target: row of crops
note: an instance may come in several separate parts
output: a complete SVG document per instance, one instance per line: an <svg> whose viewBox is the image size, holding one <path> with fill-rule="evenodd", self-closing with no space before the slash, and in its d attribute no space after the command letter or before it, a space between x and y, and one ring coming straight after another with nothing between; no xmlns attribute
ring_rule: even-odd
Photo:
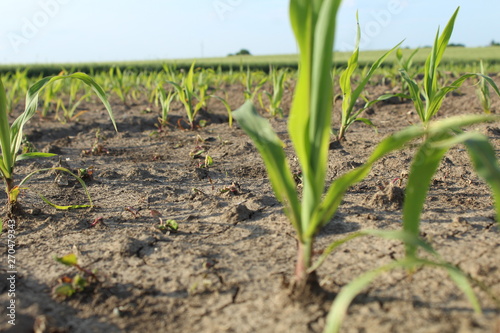
<svg viewBox="0 0 500 333"><path fill-rule="evenodd" d="M148 104L159 112L159 126L168 122L168 115L173 105L182 106L186 111L186 118L193 127L196 115L201 109L207 110L208 101L215 98L227 109L230 121L232 119L230 111L238 107L237 102L231 100L226 87L237 86L245 100L253 100L271 116L283 116L282 103L284 92L294 87L297 76L297 70L270 66L267 70L257 70L241 65L226 71L220 66L216 69L198 66L194 62L187 68L173 64L163 64L161 70L149 71L139 71L135 68L123 69L115 65L104 71L89 70L92 77L107 92L108 96L125 105ZM413 78L422 77L424 64L412 60L425 50L415 50L410 53L405 50L398 49L384 60L390 64L384 66L383 61L374 69L373 64L351 63L348 72L352 83L361 82L365 78L371 78L370 83L385 85L388 93L397 94L408 94L408 87L399 71L402 67ZM86 110L81 103L93 99L91 88L78 80L60 80L49 86L44 90L41 96L42 101L38 111L41 117L54 119L62 122L75 121ZM7 72L1 76L7 95L7 108L9 113L23 104L28 88L35 82L41 79L43 75L33 76L28 67ZM446 70L439 70L439 80L445 87L466 72L491 74L496 66L494 63L478 61L445 66ZM488 88L478 82L479 102L485 111L489 113L490 105ZM362 92L357 96L367 102L351 112L358 113L372 105L380 96L369 96ZM340 76L347 71L345 66L332 68L332 78L334 87L340 86ZM58 75L63 75L75 71L62 69ZM401 100L406 96L398 95ZM357 57L363 58L363 53ZM395 58L395 64L390 63Z"/></svg>

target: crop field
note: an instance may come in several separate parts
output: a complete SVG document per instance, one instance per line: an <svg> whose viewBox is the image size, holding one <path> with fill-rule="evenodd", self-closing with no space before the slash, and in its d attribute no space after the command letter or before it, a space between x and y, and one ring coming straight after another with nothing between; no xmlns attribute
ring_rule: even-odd
<svg viewBox="0 0 500 333"><path fill-rule="evenodd" d="M6 188L0 196L2 211L0 249L5 259L0 267L0 314L17 322L0 321L1 332L462 332L500 333L500 167L497 160L500 143L500 48L471 49L446 47L453 29L455 14L430 48L415 50L399 49L365 52L332 53L334 20L320 19L306 26L308 11L297 10L300 1L292 0L290 15L301 55L258 57L254 56L147 63L16 66L0 68L0 170ZM338 0L323 0L324 9L336 16ZM311 47L307 36L323 41L324 47Z"/></svg>

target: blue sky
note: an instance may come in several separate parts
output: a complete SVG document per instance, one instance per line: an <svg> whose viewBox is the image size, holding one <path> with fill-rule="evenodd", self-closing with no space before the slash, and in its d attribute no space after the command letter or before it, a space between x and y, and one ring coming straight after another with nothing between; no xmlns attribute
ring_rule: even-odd
<svg viewBox="0 0 500 333"><path fill-rule="evenodd" d="M119 1L103 0L3 0L0 5L0 63L42 63L172 59L181 58L225 56L244 48L257 55L297 53L288 18L288 0L123 0ZM405 38L404 46L414 47L432 44L438 26L444 27L456 7L461 6L454 33L451 41L469 46L486 46L493 40L500 41L500 24L498 0L457 1L453 0L344 0L339 16L337 29L336 50L352 51L355 33L355 11L359 10L363 38L361 48L365 50L376 49L388 49Z"/></svg>

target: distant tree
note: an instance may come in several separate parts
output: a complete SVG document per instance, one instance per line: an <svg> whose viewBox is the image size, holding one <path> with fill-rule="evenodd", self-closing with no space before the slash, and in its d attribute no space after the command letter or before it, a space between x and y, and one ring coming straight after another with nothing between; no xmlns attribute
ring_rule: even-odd
<svg viewBox="0 0 500 333"><path fill-rule="evenodd" d="M500 43L495 41L496 40L492 40L490 44L490 46L500 46Z"/></svg>
<svg viewBox="0 0 500 333"><path fill-rule="evenodd" d="M465 44L459 43L450 43L449 42L448 47L465 47Z"/></svg>
<svg viewBox="0 0 500 333"><path fill-rule="evenodd" d="M226 56L231 57L237 55L253 55L246 49L242 49L240 50L234 54L231 53Z"/></svg>

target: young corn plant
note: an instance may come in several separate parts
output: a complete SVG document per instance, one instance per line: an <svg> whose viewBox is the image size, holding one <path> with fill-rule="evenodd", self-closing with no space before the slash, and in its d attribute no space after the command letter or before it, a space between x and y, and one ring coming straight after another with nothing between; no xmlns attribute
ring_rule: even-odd
<svg viewBox="0 0 500 333"><path fill-rule="evenodd" d="M195 126L195 118L198 112L201 108L202 103L195 103L196 97L194 87L194 69L195 63L193 62L187 75L182 79L181 85L173 81L166 81L173 86L176 91L179 100L184 106L188 120L191 130L194 130Z"/></svg>
<svg viewBox="0 0 500 333"><path fill-rule="evenodd" d="M408 83L410 95L421 121L424 125L428 125L431 120L438 112L447 94L460 88L465 81L472 77L478 77L482 79L493 88L496 93L500 96L500 91L493 80L489 77L480 73L473 73L462 75L448 86L440 86L438 81L439 75L439 66L451 37L454 26L460 7L458 7L447 24L441 35L437 32L431 52L426 61L424 69L424 79L421 87L414 79L412 79L405 69L401 69L402 78Z"/></svg>
<svg viewBox="0 0 500 333"><path fill-rule="evenodd" d="M15 73L10 77L11 85L6 89L7 99L7 109L10 115L12 113L14 106L18 104L21 99L24 94L25 96L29 84L27 75L28 69L22 70L17 69Z"/></svg>
<svg viewBox="0 0 500 333"><path fill-rule="evenodd" d="M303 188L302 199L299 199L293 175L287 162L282 143L268 121L259 116L250 99L240 109L234 112L234 117L242 128L252 139L264 160L276 196L284 205L284 211L297 233L298 247L294 284L298 289L304 289L315 282L315 274L308 271L312 264L314 238L320 227L329 221L334 212L330 208L334 206L336 198L331 195L322 199L325 184L331 119L332 89L331 73L333 41L335 32L336 15L341 0L322 0L318 1L290 0L290 19L300 51L300 72L289 119L288 130L301 165L303 178Z"/></svg>
<svg viewBox="0 0 500 333"><path fill-rule="evenodd" d="M45 89L43 96L43 100L44 100L41 112L41 117L46 117L49 112L55 104L56 108L55 112L59 111L58 110L57 96L63 87L63 83L62 81L58 81L53 84L52 84ZM64 75L66 71L60 71L62 72L58 75L60 76Z"/></svg>
<svg viewBox="0 0 500 333"><path fill-rule="evenodd" d="M190 127L191 131L195 129L195 118L198 112L202 109L203 105L206 105L206 99L211 98L215 98L221 101L225 107L229 118L229 126L232 126L232 112L226 100L221 97L213 95L207 95L202 99L195 90L194 79L194 71L195 63L193 62L187 74L183 79L181 85L173 81L166 81L173 86L177 94L178 99L184 106Z"/></svg>
<svg viewBox="0 0 500 333"><path fill-rule="evenodd" d="M111 86L112 90L124 104L128 106L128 100L132 89L132 85L128 76L124 73L123 73L119 67L111 67L109 71L109 77L111 80Z"/></svg>
<svg viewBox="0 0 500 333"><path fill-rule="evenodd" d="M168 116L170 112L171 108L171 105L176 95L177 94L173 91L169 90L167 93L161 84L157 86L158 94L158 98L160 103L161 109L161 117L158 118L159 124L159 128L162 129L167 125L168 121Z"/></svg>
<svg viewBox="0 0 500 333"><path fill-rule="evenodd" d="M244 84L245 84L245 88L244 92L245 100L249 100L253 102L264 85L267 82L268 78L264 76L259 80L258 81L256 85L254 87L254 80L257 76L255 73L251 72L249 67L247 67L247 70L245 74L241 69L242 76L241 79Z"/></svg>
<svg viewBox="0 0 500 333"><path fill-rule="evenodd" d="M269 101L269 106L267 110L273 117L278 116L283 117L283 111L281 105L283 97L284 89L284 85L286 77L286 70L279 70L271 67L271 75L273 90L272 94L266 91L263 92L267 97ZM261 92L259 95L259 100L260 104L264 109L264 105Z"/></svg>
<svg viewBox="0 0 500 333"><path fill-rule="evenodd" d="M413 51L407 58L404 58L403 51L399 48L396 52L396 57L399 67L409 74L410 77L413 77L412 69L413 65L413 59L419 50L418 48ZM408 83L404 80L402 80L402 88L401 93L403 96L400 96L400 101L404 98L404 95L409 96L409 87Z"/></svg>
<svg viewBox="0 0 500 333"><path fill-rule="evenodd" d="M79 98L78 96L81 86L81 81L73 80L70 84L67 105L62 98L58 98L57 103L56 112L62 109L63 113L63 117L59 119L64 123L66 122L75 120L80 116L89 110L83 110L75 114L75 112L82 102L87 99L92 95L91 91L85 92ZM56 118L60 118L58 114L56 114Z"/></svg>
<svg viewBox="0 0 500 333"><path fill-rule="evenodd" d="M38 97L43 89L60 80L68 78L80 80L91 88L102 101L108 112L111 120L116 130L116 126L110 105L103 90L92 78L85 74L81 73L75 73L68 75L63 75L43 78L32 85L27 92L26 98L25 111L9 126L6 93L0 78L0 145L1 149L0 164L0 172L5 184L5 188L8 198L8 212L11 213L18 207L17 200L21 185L34 174L42 170L35 171L22 180L19 185L15 185L14 180L14 172L17 161L33 158L55 156L52 154L35 152L19 153L23 139L23 127L33 116L37 110L38 106ZM56 168L57 170L67 172L73 175L70 171L64 168ZM68 208L80 208L71 206ZM82 185L85 184L81 181Z"/></svg>
<svg viewBox="0 0 500 333"><path fill-rule="evenodd" d="M489 87L484 77L480 77L476 92L480 100L481 105L483 110L486 114L490 114L491 112L491 99ZM483 62L481 59L480 64L480 71L483 76L487 75L486 74Z"/></svg>
<svg viewBox="0 0 500 333"><path fill-rule="evenodd" d="M361 32L358 15L356 13L357 27L356 45L354 51L348 62L347 68L342 73L340 77L340 86L343 96L340 128L337 134L337 140L340 141L344 139L347 130L355 121L360 121L370 126L374 126L371 120L359 116L360 114L378 101L385 100L392 97L392 95L383 95L373 101L367 101L365 105L358 110L355 110L356 104L369 81L377 69L381 66L384 61L402 42L401 42L383 55L368 69L366 69L366 73L361 74L362 80L359 82L357 88L353 90L352 84L353 74L358 67L359 47L361 36Z"/></svg>

